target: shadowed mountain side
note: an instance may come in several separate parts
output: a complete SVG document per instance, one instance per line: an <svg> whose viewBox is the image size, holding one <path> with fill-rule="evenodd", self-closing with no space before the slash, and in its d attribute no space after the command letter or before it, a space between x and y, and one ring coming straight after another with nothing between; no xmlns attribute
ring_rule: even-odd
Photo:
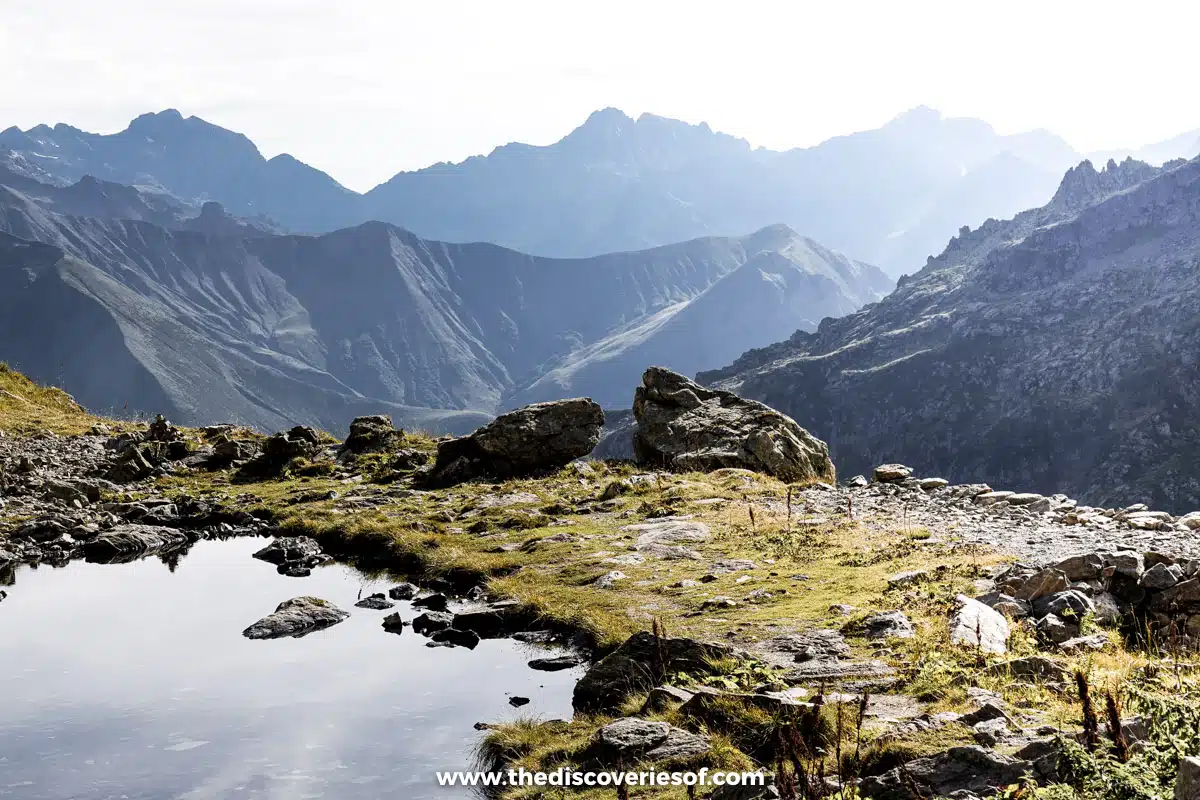
<svg viewBox="0 0 1200 800"><path fill-rule="evenodd" d="M1068 172L1049 205L959 235L945 252L880 303L770 347L748 352L727 368L702 374L700 379L759 400L797 417L831 445L836 463L847 475L890 460L911 464L924 474L1044 491L1066 491L1094 505L1121 505L1142 501L1185 510L1200 506L1200 483L1192 466L1200 453L1200 372L1195 355L1200 345L1200 159L1167 163L1161 170L1132 160L1096 171L1088 161Z"/></svg>
<svg viewBox="0 0 1200 800"><path fill-rule="evenodd" d="M108 340L154 378L155 391L80 394L90 408L160 406L164 394L179 421L226 417L268 428L287 421L313 421L338 430L350 420L347 405L369 408L371 402L418 408L493 412L564 358L613 337L614 332L644 328L703 297L703 302L679 318L689 327L634 359L657 354L669 365L686 356L699 369L730 359L723 338L699 332L738 319L738 348L768 342L830 313L840 314L877 299L891 284L876 268L852 262L778 225L746 237L704 239L648 250L577 260L540 259L488 244L456 245L427 241L388 224L372 223L319 236L271 235L205 206L212 230L170 230L145 221L55 214L53 194L0 187L0 231L56 247L61 257L34 270L14 255L1 263L12 304L30 303L33 318L59 320L67 342L80 334L58 307L62 293L40 294L43 281L62 281L103 309L120 335ZM39 380L59 381L60 361L32 332L24 335L20 367ZM77 364L67 388L109 386L103 356ZM753 284L769 284L769 299L742 288L743 278L724 281L752 262ZM624 384L610 391L625 396L647 362L626 360Z"/></svg>

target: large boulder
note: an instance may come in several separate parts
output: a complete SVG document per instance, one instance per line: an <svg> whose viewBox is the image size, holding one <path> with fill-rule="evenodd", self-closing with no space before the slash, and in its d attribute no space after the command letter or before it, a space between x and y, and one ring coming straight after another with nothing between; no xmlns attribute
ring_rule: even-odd
<svg viewBox="0 0 1200 800"><path fill-rule="evenodd" d="M266 477L279 475L291 461L298 458L313 458L323 450L320 435L315 429L308 426L295 426L289 430L276 433L266 439L259 455L244 465L241 471L245 476Z"/></svg>
<svg viewBox="0 0 1200 800"><path fill-rule="evenodd" d="M836 482L835 470L826 444L809 433L790 418L758 402L744 399L730 392L707 389L681 375L660 367L652 367L644 373L642 384L635 392L634 411L638 426L633 438L634 456L641 463L649 466L687 471L712 471L726 467L744 468L768 474L788 482Z"/></svg>
<svg viewBox="0 0 1200 800"><path fill-rule="evenodd" d="M388 451L403 441L404 432L394 428L391 417L386 415L374 415L355 418L350 424L349 435L338 451L339 458L345 459L364 453Z"/></svg>
<svg viewBox="0 0 1200 800"><path fill-rule="evenodd" d="M599 405L585 397L530 405L502 415L468 436L439 443L436 461L427 478L428 486L443 487L477 479L504 479L530 476L557 469L591 452L599 440L605 416Z"/></svg>
<svg viewBox="0 0 1200 800"><path fill-rule="evenodd" d="M976 600L960 594L956 597L954 610L950 619L950 637L952 643L976 648L989 653L1002 654L1007 652L1007 643L1010 633L1008 622L1002 614Z"/></svg>
<svg viewBox="0 0 1200 800"><path fill-rule="evenodd" d="M726 645L704 643L686 638L656 638L651 632L640 632L633 635L614 651L595 663L577 683L574 691L573 704L576 710L589 712L616 711L631 695L648 691L661 683L664 677L678 673L702 675L712 671L711 663L715 660L733 655L734 651Z"/></svg>

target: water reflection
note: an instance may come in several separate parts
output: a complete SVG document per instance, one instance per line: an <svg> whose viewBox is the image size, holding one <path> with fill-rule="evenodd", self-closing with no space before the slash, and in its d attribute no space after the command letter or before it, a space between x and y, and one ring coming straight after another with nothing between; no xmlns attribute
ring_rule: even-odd
<svg viewBox="0 0 1200 800"><path fill-rule="evenodd" d="M433 771L466 769L476 722L532 714L548 718L570 716L570 691L580 671L547 674L527 669L527 660L545 653L511 641L485 641L474 651L430 647L409 629L399 636L381 630L383 612L353 608L356 598L384 585L370 586L361 574L339 565L317 569L309 579L286 578L251 556L263 539L197 543L184 561L151 559L117 566L75 562L63 568L21 569L0 610L0 797L40 800L267 798L271 800L463 797L463 790L436 789ZM353 613L349 621L299 639L249 641L240 632L285 599L303 594L320 596ZM531 698L532 704L516 712L506 701L514 693ZM416 615L403 603L396 607L407 620Z"/></svg>

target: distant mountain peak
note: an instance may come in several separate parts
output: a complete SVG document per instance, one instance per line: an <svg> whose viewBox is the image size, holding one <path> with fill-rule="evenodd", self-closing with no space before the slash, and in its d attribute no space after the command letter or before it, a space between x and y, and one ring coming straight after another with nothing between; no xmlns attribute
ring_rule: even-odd
<svg viewBox="0 0 1200 800"><path fill-rule="evenodd" d="M1084 160L1065 174L1051 202L1052 207L1067 210L1079 209L1097 202L1105 197L1127 189L1157 174L1158 169L1144 162L1135 160L1127 156L1119 165L1114 159L1109 159L1103 171L1097 171L1090 160Z"/></svg>

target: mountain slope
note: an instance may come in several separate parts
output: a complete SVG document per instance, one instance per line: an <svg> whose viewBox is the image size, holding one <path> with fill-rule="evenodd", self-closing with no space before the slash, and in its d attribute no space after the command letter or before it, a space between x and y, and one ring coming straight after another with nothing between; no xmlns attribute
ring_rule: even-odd
<svg viewBox="0 0 1200 800"><path fill-rule="evenodd" d="M890 460L909 462L923 474L943 473L949 478L1073 493L1091 503L1112 505L1145 500L1182 510L1200 506L1200 480L1192 466L1200 450L1200 277L1200 161L1170 162L1160 170L1131 160L1096 171L1088 161L1068 173L1048 205L962 234L936 259L880 303L768 348L747 353L728 368L701 374L701 379L766 402L800 419L830 444L837 462L847 474Z"/></svg>
<svg viewBox="0 0 1200 800"><path fill-rule="evenodd" d="M962 225L1010 215L1050 196L1062 172L1080 158L1060 139L1043 130L1003 137L981 121L949 118L920 107L875 130L835 138L814 147L780 151L752 149L746 141L698 126L645 113L636 120L613 108L598 111L560 141L545 147L515 143L496 148L491 154L401 173L361 197L287 155L266 161L246 137L174 111L139 116L124 132L101 137L63 125L0 132L0 165L42 181L74 182L88 173L104 180L157 187L193 204L214 199L240 217L266 216L296 232L324 232L374 219L394 223L427 238L459 242L488 241L521 251L556 257L576 257L649 248L702 237L738 235L781 222L855 258L882 266L893 275L915 269Z"/></svg>
<svg viewBox="0 0 1200 800"><path fill-rule="evenodd" d="M147 221L59 214L58 190L22 191L0 183L0 230L10 235L0 265L3 356L34 377L68 386L88 407L168 410L182 422L226 416L268 428L299 420L339 429L351 418L347 409L389 404L403 420L444 418L417 409L496 411L520 396L552 366L660 315L701 303L686 315L695 329L713 329L717 314L745 316L738 346L761 345L830 313L843 313L878 298L891 284L876 268L854 263L779 227L741 238L700 240L648 250L577 260L540 259L488 244L457 245L428 241L384 223L370 223L320 236L273 235L210 210L172 230ZM773 259L796 272L787 301L767 316L748 306L751 296L724 289L744 265ZM645 364L638 352L605 362L609 377L538 391L539 397L561 397L583 388L625 399ZM654 354L669 364L680 359L704 369L730 358L717 336L662 338ZM61 327L48 343L39 320L52 319ZM60 352L53 342L72 342L89 339L80 351Z"/></svg>

